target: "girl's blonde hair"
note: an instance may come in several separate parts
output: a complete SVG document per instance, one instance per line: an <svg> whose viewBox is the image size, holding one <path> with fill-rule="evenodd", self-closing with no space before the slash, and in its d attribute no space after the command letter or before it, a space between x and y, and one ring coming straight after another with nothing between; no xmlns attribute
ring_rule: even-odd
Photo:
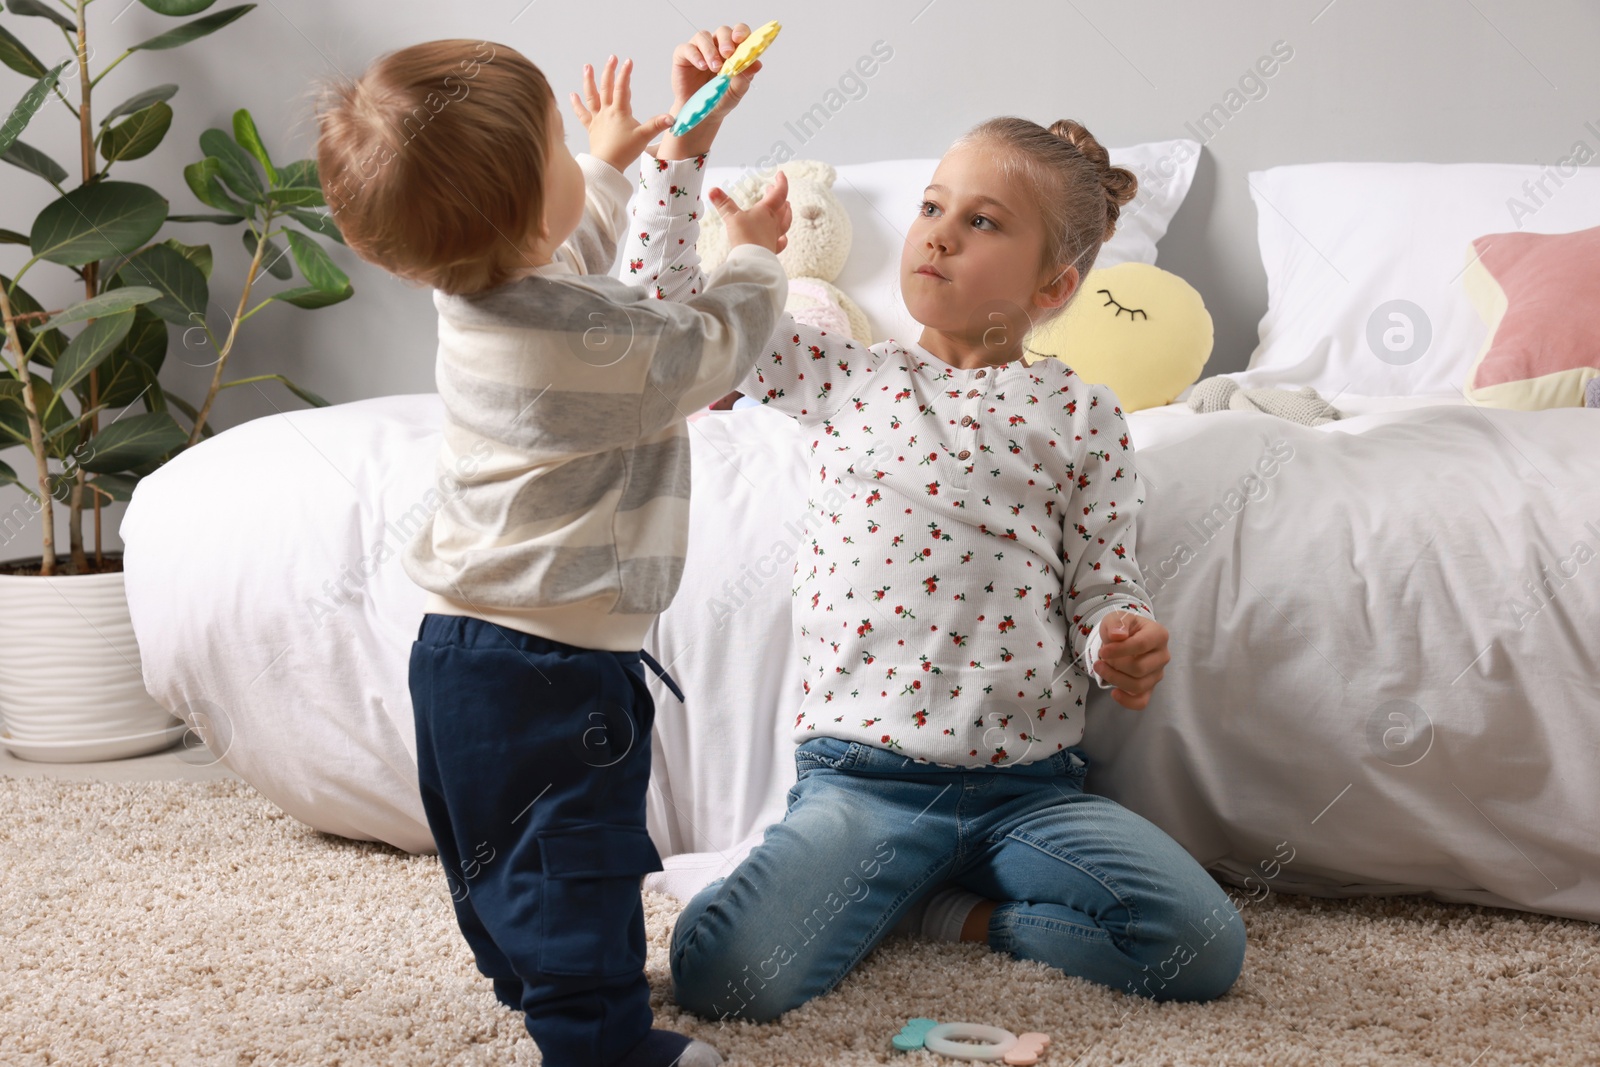
<svg viewBox="0 0 1600 1067"><path fill-rule="evenodd" d="M1108 152L1081 123L1069 119L1057 120L1048 129L1021 117L1005 116L985 120L958 138L955 145L981 144L998 148L997 157L1007 176L1020 176L1031 190L1041 214L1045 237L1041 270L1059 264L1076 265L1081 283L1091 270L1102 244L1114 234L1122 206L1135 199L1138 179L1129 169L1110 165ZM1071 303L1071 299L1035 325L1059 315Z"/></svg>

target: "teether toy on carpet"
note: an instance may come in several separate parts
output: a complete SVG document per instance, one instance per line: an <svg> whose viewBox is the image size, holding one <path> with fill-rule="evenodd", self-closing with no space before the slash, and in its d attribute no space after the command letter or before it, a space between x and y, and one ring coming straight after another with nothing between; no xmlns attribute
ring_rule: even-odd
<svg viewBox="0 0 1600 1067"><path fill-rule="evenodd" d="M727 59L714 77L693 94L683 105L671 130L673 136L681 136L695 127L712 111L729 88L731 78L742 71L757 59L775 39L781 28L777 21L770 21L752 32Z"/></svg>
<svg viewBox="0 0 1600 1067"><path fill-rule="evenodd" d="M1018 1035L1003 1028L963 1022L941 1024L930 1018L912 1018L891 1041L893 1047L902 1052L922 1048L940 1055L967 1061L1000 1062L1018 1067L1029 1067L1038 1063L1050 1041L1048 1035L1034 1031Z"/></svg>

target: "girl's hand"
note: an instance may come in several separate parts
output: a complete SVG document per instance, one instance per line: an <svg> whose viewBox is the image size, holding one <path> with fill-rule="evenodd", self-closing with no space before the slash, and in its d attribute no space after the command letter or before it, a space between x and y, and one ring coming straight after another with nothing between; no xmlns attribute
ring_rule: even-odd
<svg viewBox="0 0 1600 1067"><path fill-rule="evenodd" d="M626 173L656 134L672 124L672 115L661 114L641 124L632 116L630 80L633 60L629 59L622 63L621 70L617 73L617 56L610 55L597 88L592 65L584 65L584 99L574 92L571 96L574 111L589 133L590 154L612 165L615 170Z"/></svg>
<svg viewBox="0 0 1600 1067"><path fill-rule="evenodd" d="M679 45L674 51L671 77L674 100L671 113L676 116L691 97L716 75L725 61L751 32L747 24L741 23L734 26L719 26L716 31L700 31L691 40ZM663 137L657 156L661 159L682 159L708 152L722 122L747 92L753 75L761 69L761 61L757 60L730 80L729 88L712 112L693 129L680 138L669 133Z"/></svg>
<svg viewBox="0 0 1600 1067"><path fill-rule="evenodd" d="M746 244L756 244L780 254L786 246L786 233L792 221L792 209L787 200L787 177L782 171L778 171L762 198L750 208L741 210L733 199L720 188L713 187L710 191L710 200L721 216L727 231L730 247Z"/></svg>
<svg viewBox="0 0 1600 1067"><path fill-rule="evenodd" d="M1097 661L1093 665L1100 678L1114 687L1111 691L1112 698L1124 706L1137 711L1148 705L1151 691L1164 674L1163 668L1171 659L1167 650L1168 631L1161 623L1142 615L1124 611L1112 611L1103 619L1099 630L1102 640Z"/></svg>

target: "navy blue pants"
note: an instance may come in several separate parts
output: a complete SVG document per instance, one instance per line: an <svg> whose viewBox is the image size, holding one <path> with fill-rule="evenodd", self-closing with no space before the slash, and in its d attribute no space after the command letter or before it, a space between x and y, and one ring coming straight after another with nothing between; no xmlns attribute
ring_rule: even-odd
<svg viewBox="0 0 1600 1067"><path fill-rule="evenodd" d="M618 652L580 648L472 618L428 613L424 617L410 656L409 683L415 710L419 789L462 932L500 1001L525 1013L525 1023L548 1067L612 1065L645 1039L651 1030L641 878L663 867L645 828L654 704L642 674L646 661L681 696L676 686L644 651Z"/></svg>

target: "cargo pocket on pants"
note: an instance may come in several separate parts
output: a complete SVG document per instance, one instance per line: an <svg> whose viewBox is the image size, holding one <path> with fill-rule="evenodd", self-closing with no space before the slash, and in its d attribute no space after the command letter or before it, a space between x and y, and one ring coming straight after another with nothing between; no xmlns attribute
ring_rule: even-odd
<svg viewBox="0 0 1600 1067"><path fill-rule="evenodd" d="M664 867L645 828L603 825L544 833L538 836L542 870L540 971L552 975L613 976L643 969L646 954L641 897L641 877Z"/></svg>

